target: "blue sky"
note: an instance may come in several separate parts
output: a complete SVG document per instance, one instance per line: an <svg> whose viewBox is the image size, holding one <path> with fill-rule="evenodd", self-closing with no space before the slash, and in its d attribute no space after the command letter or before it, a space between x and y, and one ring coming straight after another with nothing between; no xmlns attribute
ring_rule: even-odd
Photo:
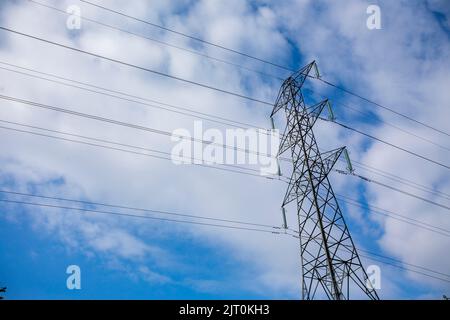
<svg viewBox="0 0 450 320"><path fill-rule="evenodd" d="M242 299L299 299L300 272L297 241L293 238L247 231L188 225L95 214L80 214L64 210L0 203L0 284L8 287L7 298L12 299ZM249 3L238 1L180 1L134 1L126 6L118 0L107 4L114 8L295 69L315 60L325 78L443 130L448 130L450 96L448 90L450 12L446 1L378 1L381 10L382 30L368 30L366 7L373 2L356 0L340 3L328 1L256 1ZM1 130L0 189L148 208L276 225L281 225L280 206L285 190L285 184L207 169L173 165L165 161ZM275 101L280 81L218 63L87 22L77 31L67 31L65 16L31 2L3 2L0 15L1 25L172 74L268 101ZM265 127L269 126L270 108L248 101L176 82L25 39L0 31L0 62L6 62L185 107ZM194 119L27 77L1 69L0 93L78 110L170 131L179 128L192 129ZM357 246L409 263L448 273L450 258L441 254L448 249L449 238L341 203L346 220ZM307 82L307 88L331 99L334 112L340 121L443 162L448 159L447 151L396 130L389 123L448 147L448 138L316 82ZM315 128L320 147L326 150L347 145L352 159L445 192L450 189L450 176L447 171L331 124L318 122ZM151 134L1 101L0 119L170 151L170 140ZM332 174L331 179L335 192L450 230L450 223L446 211L351 177ZM284 70L106 13L77 1L41 1L64 10L72 3L80 6L82 15L179 46L193 48L206 54L257 70L283 77L289 74ZM378 263L382 269L382 299L439 298L450 289L447 283ZM357 168L357 172L438 202L448 201ZM73 264L81 267L81 290L67 290L66 285L66 267ZM28 198L0 193L0 199L32 200ZM295 214L290 210L287 223L295 227ZM204 123L209 128L227 129L223 125ZM345 105L363 111L365 115L348 110ZM377 263L363 258L364 265ZM320 100L319 95L312 95L310 100Z"/></svg>

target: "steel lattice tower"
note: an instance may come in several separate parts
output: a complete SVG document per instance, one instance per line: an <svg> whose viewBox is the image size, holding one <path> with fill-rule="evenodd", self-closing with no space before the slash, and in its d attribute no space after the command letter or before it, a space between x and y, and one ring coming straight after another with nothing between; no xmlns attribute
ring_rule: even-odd
<svg viewBox="0 0 450 320"><path fill-rule="evenodd" d="M302 298L308 300L322 297L335 300L350 299L350 291L360 291L361 296L366 296L371 299L378 299L377 293L370 285L366 272L363 267L328 178L329 173L345 148L344 147L326 152L320 153L312 128L328 100L323 101L312 106L306 106L301 88L313 68L319 77L316 63L312 62L291 76L283 82L271 115L272 120L276 113L281 110L285 112L287 123L281 139L278 156L289 153L292 159L292 173L282 206L284 213L284 207L292 201L296 201L299 228L300 250L302 271Z"/></svg>

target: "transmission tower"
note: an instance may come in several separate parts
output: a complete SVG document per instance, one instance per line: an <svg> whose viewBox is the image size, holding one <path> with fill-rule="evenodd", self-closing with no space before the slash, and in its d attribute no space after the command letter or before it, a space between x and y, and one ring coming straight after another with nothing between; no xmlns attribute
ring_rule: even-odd
<svg viewBox="0 0 450 320"><path fill-rule="evenodd" d="M274 117L280 110L284 111L287 122L281 139L278 156L290 153L293 169L282 205L284 224L286 229L285 206L292 202L296 201L299 230L301 265L302 269L302 298L307 300L319 298L326 298L335 300L350 299L350 291L359 291L362 297L366 296L370 299L378 299L378 295L369 281L366 272L363 267L328 178L329 173L342 153L346 152L344 147L326 152L320 153L313 131L313 127L324 107L328 105L328 100L309 106L305 103L301 88L308 77L319 77L317 66L314 61L292 75L283 82L271 115L272 123ZM313 69L316 75L309 76Z"/></svg>

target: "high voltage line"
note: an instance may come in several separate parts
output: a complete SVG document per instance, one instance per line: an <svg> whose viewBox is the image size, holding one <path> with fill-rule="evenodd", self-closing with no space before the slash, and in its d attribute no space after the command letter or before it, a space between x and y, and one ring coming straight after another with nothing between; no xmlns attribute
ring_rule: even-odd
<svg viewBox="0 0 450 320"><path fill-rule="evenodd" d="M0 95L0 99L10 101L43 109L51 110L57 112L68 114L75 116L84 118L130 128L166 136L171 137L175 137L200 143L207 145L213 145L237 151L259 155L271 158L276 158L270 154L263 153L234 146L227 145L183 135L175 134L171 132L150 127L121 121L110 118L80 112L73 110L40 103L32 101L4 95Z"/></svg>
<svg viewBox="0 0 450 320"><path fill-rule="evenodd" d="M394 109L390 108L378 103L364 97L349 90L322 79L319 80L321 81L328 85L345 92L356 97L376 106L395 114L408 120L416 123L428 128L432 130L450 137L450 133L444 131L436 128L421 121L415 119L410 116L404 114L394 110Z"/></svg>
<svg viewBox="0 0 450 320"><path fill-rule="evenodd" d="M351 162L357 164L353 166L363 169L381 176L409 186L417 189L431 193L438 196L443 197L450 200L450 194L442 192L438 190L433 189L429 187L411 180L399 176L369 165L353 160ZM344 161L346 160L341 160Z"/></svg>
<svg viewBox="0 0 450 320"><path fill-rule="evenodd" d="M400 215L394 212L379 208L370 204L369 206L358 201L342 195L337 194L338 200L352 206L355 206L369 211L369 213L373 213L377 214L408 224L412 225L417 227L446 237L450 237L450 230L435 226L419 220L408 217L404 215Z"/></svg>
<svg viewBox="0 0 450 320"><path fill-rule="evenodd" d="M282 228L271 225L256 223L245 221L226 219L216 218L204 216L188 214L177 213L164 210L147 209L123 205L112 204L108 203L80 200L61 197L47 196L38 194L34 194L22 192L0 189L0 193L38 198L70 202L79 203L88 205L101 206L134 211L146 212L185 217L200 219L205 220L210 220L220 222L224 222L240 224L252 226L264 227L276 229L280 229Z"/></svg>
<svg viewBox="0 0 450 320"><path fill-rule="evenodd" d="M81 19L104 27L110 29L118 31L137 37L144 39L172 48L193 54L213 61L222 63L244 70L258 74L264 76L273 78L282 81L284 80L284 78L271 74L261 71L250 68L227 60L215 57L201 52L176 45L157 39L146 36L127 30L90 18L80 15L74 15ZM67 16L72 16L75 14L69 13L56 7L46 4L41 3L33 0L27 0L30 2L35 4L58 12L63 14Z"/></svg>
<svg viewBox="0 0 450 320"><path fill-rule="evenodd" d="M365 208L374 213L380 214L394 219L403 222L419 227L423 229L449 237L450 237L450 230L431 225L424 222L394 213L385 209L378 208L378 210L374 210L375 206L367 206L355 200L342 195L338 195L341 199L340 200L351 205L356 205L351 202L356 202L360 207ZM154 157L160 159L172 161L172 159L158 156L151 155L146 153L136 152L124 149L117 148L76 140L43 134L35 132L0 126L0 128L35 135L42 136L46 138L51 138L59 140L83 144L96 147L131 153L136 155L140 155ZM30 128L52 132L65 135L80 137L84 139L88 139L131 148L166 154L166 152L162 152L158 150L144 148L127 144L119 143L108 140L93 138L56 130L52 130L28 125L20 124L15 122L0 120L0 122L17 125ZM240 171L205 165L200 166L250 175L260 177L264 177L264 176ZM281 178L280 181L287 183L285 179ZM258 171L253 169L238 167L244 169ZM269 177L265 177L274 180L276 178ZM346 198L349 200L342 199L342 198ZM433 230L438 229L442 231Z"/></svg>
<svg viewBox="0 0 450 320"><path fill-rule="evenodd" d="M366 205L358 201L345 196L336 194L336 198L340 201L350 205L360 207L358 208L363 208L367 210L371 213L379 214L393 219L402 222L436 233L442 235L446 237L450 237L450 230L449 230L432 225L426 223L421 221L404 216L399 215L390 211L384 209L374 210L371 205ZM302 214L298 214L302 218L308 218L318 222L317 218L309 217ZM402 216L404 218L398 218ZM442 231L438 230L444 230Z"/></svg>
<svg viewBox="0 0 450 320"><path fill-rule="evenodd" d="M84 0L79 0L82 2L112 13L117 14L154 27L194 40L246 57L254 60L268 64L292 73L298 71L291 68L268 61L243 52L228 48L219 44L207 41L199 37L193 36L164 26L129 15L119 11ZM310 77L312 78L341 91L358 98L366 102L388 111L399 116L421 125L427 128L450 137L450 133L434 127L395 110L391 108L376 102L350 90L319 77Z"/></svg>
<svg viewBox="0 0 450 320"><path fill-rule="evenodd" d="M158 159L165 160L173 161L173 159L161 156L146 153L123 149L115 147L107 146L83 141L60 137L50 135L36 132L2 126L0 126L1 130L2 129L13 131L30 134L53 139L87 145L100 148L107 149L124 152L137 155L141 155ZM270 179L275 179L274 177L266 176L259 174L247 172L216 166L207 165L202 163L198 164L193 163L192 165L197 166L219 170L231 172L253 176L261 178ZM132 148L147 149L145 148L137 147L114 142L107 142L110 144L115 144L125 146ZM256 170L249 168L238 167L247 170L256 171ZM38 129L49 131L55 131L53 130L40 128ZM179 159L193 159L189 158L177 157ZM160 151L151 151L154 152L163 153ZM94 138L89 138L85 137L85 139L92 139ZM4 120L0 120L0 122L5 122ZM237 167L230 165L226 165L232 167ZM100 139L93 139L96 140L102 140Z"/></svg>
<svg viewBox="0 0 450 320"><path fill-rule="evenodd" d="M157 220L169 222L183 223L201 225L207 226L222 227L232 229L238 229L242 230L262 232L269 233L274 233L276 234L281 232L247 227L242 227L227 225L222 225L202 222L198 222L186 220L180 220L169 218L165 218L146 215L130 214L126 213L109 211L101 210L97 210L85 208L77 208L65 206L46 204L37 203L33 202L19 201L12 200L0 199L0 202L19 204L23 204L27 205L44 207L78 211L85 212L99 213L120 216L139 218L146 219Z"/></svg>
<svg viewBox="0 0 450 320"><path fill-rule="evenodd" d="M324 121L333 123L338 125L346 129L350 130L374 140L389 146L397 149L414 156L422 159L426 161L430 162L447 169L450 170L450 166L429 158L419 154L415 152L399 146L382 139L369 134L364 132L337 121L333 121L320 117L320 119Z"/></svg>
<svg viewBox="0 0 450 320"><path fill-rule="evenodd" d="M39 37L24 33L11 29L0 26L0 29L6 31L19 35L43 42L63 48L67 49L112 62L125 66L157 75L165 77L185 83L198 86L207 89L238 97L244 99L263 104L272 106L272 104L266 101L263 101L259 99L246 96L242 94L226 90L206 84L191 80L186 79L166 73L148 68L140 66L120 60L108 57L88 51L80 49L49 40Z"/></svg>
<svg viewBox="0 0 450 320"><path fill-rule="evenodd" d="M0 199L0 202L33 206L57 209L70 210L77 212L85 212L105 214L119 216L145 219L156 220L167 222L191 224L212 227L217 227L240 230L268 233L278 235L284 235L285 233L281 232L280 227L265 225L259 225L264 226L269 227L269 230L256 228L200 222L189 220L181 220L168 218L164 218L159 216L142 215L111 211L76 207L39 203L27 201L21 201L5 199ZM419 269L450 278L450 275L422 266L403 262L397 259L366 250L362 250L358 248L358 250L364 251L370 255L393 261ZM412 269L407 268L401 265L387 262L366 256L365 257L382 263L437 279L446 282L450 282L450 280L438 277ZM115 205L90 203L87 201L81 201L55 197L43 196L44 198L58 200L76 202L87 204L104 206L109 207L122 207L123 210L127 206L119 206ZM178 213L148 209L137 209L140 211L179 215ZM236 220L231 220L231 223L258 226L258 224L254 224ZM216 218L201 216L197 216L202 218L216 221ZM300 236L288 233L285 234L298 238ZM186 215L192 218L197 217L194 215ZM43 197L36 195L32 195L32 197ZM290 229L296 233L297 231ZM129 209L135 211L136 209Z"/></svg>
<svg viewBox="0 0 450 320"><path fill-rule="evenodd" d="M195 113L196 114L191 114L170 109L157 105L144 103L140 101L124 98L119 96L113 95L98 91L89 89L50 79L41 77L35 75L1 67L0 69L39 79L87 91L112 97L118 99L143 105L150 107L157 108L198 118L213 122L229 125L239 128L246 129L253 128L263 130L268 130L260 127L252 127L254 125L221 117L211 114L195 111L187 108L166 104L162 102L132 95L119 91L109 89L78 81L39 71L0 61L0 64L11 66L21 69L45 75L95 88L131 97L142 100L165 105L169 107L184 110ZM400 183L404 184L422 191L425 191L450 200L450 195L429 188L409 180L363 164L355 160L353 160L356 166L368 171ZM205 116L220 119L227 121L242 124L238 125L218 120L210 119L203 116ZM338 160L345 162L344 158ZM284 161L289 159L280 159Z"/></svg>
<svg viewBox="0 0 450 320"><path fill-rule="evenodd" d="M0 69L41 80L47 81L97 94L99 94L134 103L171 112L226 125L230 125L234 127L245 129L253 128L261 130L264 132L269 129L260 127L240 121L233 120L208 113L195 111L190 108L177 106L152 99L141 97L116 90L112 90L107 88L98 86L48 73L29 68L24 67L1 61L0 64L14 67L19 69L24 70L70 82L75 83L109 92L126 96L132 98L151 102L152 104L102 92L55 80L42 77L32 74L2 67ZM396 129L439 147L450 151L450 149L421 136L412 133L380 119L379 121ZM351 109L362 113L360 110ZM344 105L338 102L337 105ZM308 89L308 91L315 92L313 91Z"/></svg>
<svg viewBox="0 0 450 320"><path fill-rule="evenodd" d="M186 51L191 53L200 55L200 56L214 60L231 65L235 67L243 69L278 79L279 80L284 80L284 79L274 75L269 74L259 71L247 68L244 66L228 61L221 59L215 58L207 55L200 52L191 50L177 46L172 45L168 43L144 36L119 28L100 22L96 20L87 18L80 16L80 18L103 26L140 37L171 47ZM437 143L431 140L399 127L377 118L377 122L378 121L409 135L410 135L429 143L448 151L450 151L450 148ZM28 0L31 2L44 7L57 11L66 15L70 15L68 13L62 10L55 7L32 0ZM351 110L367 115L368 113L358 110L347 105L339 102L338 101L337 105L341 105ZM341 88L338 88L345 91L348 93L348 91ZM369 101L365 98L359 97L367 101Z"/></svg>
<svg viewBox="0 0 450 320"><path fill-rule="evenodd" d="M84 17L79 14L79 18L105 27L129 34L152 41L170 47L185 51L190 53L199 55L199 56L223 63L242 69L280 80L284 80L283 78L257 70L251 69L241 65L232 62L217 58L204 54L200 52L173 45L166 42L144 36L119 28L115 27L111 25L100 22L100 21ZM426 142L446 150L450 152L450 148L441 145L421 136L392 124L389 123L381 119L377 118L377 122L378 121L409 135L413 136ZM63 10L62 10L55 7L32 0L27 0L30 2L43 7L54 10L61 13L65 15L71 15ZM339 103L333 103L344 107L354 111L362 114L367 115L368 113L351 107L346 104L338 102Z"/></svg>
<svg viewBox="0 0 450 320"><path fill-rule="evenodd" d="M179 77L170 75L169 74L154 70L133 64L94 53L45 39L0 26L0 29L19 35L40 41L85 54L110 61L116 63L129 67L167 77L172 79L199 86L208 89L231 95L256 102L272 106L272 103L264 101L237 93L215 87ZM321 120L335 123L349 130L353 131L402 151L420 158L424 160L435 164L450 170L450 166L431 159L404 148L398 146L381 139L368 134L344 124L335 121L331 121L327 119L320 117Z"/></svg>
<svg viewBox="0 0 450 320"><path fill-rule="evenodd" d="M37 103L36 102L20 99L10 96L0 95L0 99L7 100L45 109L55 111L86 118L94 120L131 128L150 132L167 136L173 135L169 132L148 127L125 122L120 121L112 119L89 114L79 112L64 108L57 107L49 105ZM213 144L221 147L254 154L261 155L261 153L254 151L240 148L233 146L226 145L189 137L178 135L174 135L180 138L198 142L205 144ZM434 204L450 211L450 207L440 204L430 200L413 195L413 196L429 203ZM362 177L365 181L371 182L370 179ZM273 158L270 154L263 154L262 155ZM406 192L402 192L406 194L412 195ZM381 185L380 183L377 184Z"/></svg>
<svg viewBox="0 0 450 320"><path fill-rule="evenodd" d="M373 183L389 189L415 198L423 201L440 207L447 210L450 210L450 207L430 200L411 193L386 184L354 173L350 173L340 170L334 170L334 171L339 173L356 177L370 183Z"/></svg>
<svg viewBox="0 0 450 320"><path fill-rule="evenodd" d="M0 69L11 72L46 81L78 89L97 94L99 94L115 98L121 100L135 103L176 113L194 117L200 119L235 127L245 129L256 128L254 129L268 130L265 128L258 128L244 122L230 119L208 113L196 111L191 108L177 106L159 101L127 93L122 91L114 90L84 82L79 81L35 70L36 69L27 68L0 61L0 64L2 64L44 75L90 87L136 99L136 100L126 98L102 92L51 79L42 77L28 73L2 67ZM137 100L141 100L152 103L152 104L142 102ZM170 108L176 109L177 110L168 109Z"/></svg>
<svg viewBox="0 0 450 320"><path fill-rule="evenodd" d="M374 117L370 112L360 110L356 108L349 105L349 103L343 103L339 101L332 101L333 105L340 106L358 113L363 115L367 118L371 118L380 123L384 124L401 132L414 137L421 140L438 147L447 151L450 151L450 148L446 146L440 144L427 138L400 127L384 120L378 117ZM307 91L313 94L318 92L313 90L304 88L304 91ZM326 99L325 95L319 94L322 99Z"/></svg>
<svg viewBox="0 0 450 320"><path fill-rule="evenodd" d="M143 23L163 30L169 32L188 38L192 40L198 41L211 46L243 56L252 59L286 70L292 72L293 70L263 59L253 56L243 52L238 51L234 49L228 48L224 46L190 35L150 22L128 15L122 12L116 11L106 7L95 4L91 2L80 0L80 1L114 13Z"/></svg>
<svg viewBox="0 0 450 320"><path fill-rule="evenodd" d="M195 111L190 108L177 106L152 99L150 99L133 95L120 91L110 89L71 79L25 67L20 66L13 64L0 61L0 64L2 64L44 75L94 88L122 95L136 99L147 101L153 103L151 104L106 93L55 80L42 77L32 74L2 67L0 69L26 76L78 89L97 94L103 95L153 108L161 109L166 111L193 117L200 119L244 129L250 129L252 128L262 130L263 133L267 134L267 128L258 127L254 125L239 121L222 117L208 113ZM420 139L447 150L450 150L446 147L436 143L430 140L400 128L384 121L380 120L380 121L401 131ZM173 110L169 108L179 109L177 110ZM155 105L154 103L159 104L161 105Z"/></svg>
<svg viewBox="0 0 450 320"><path fill-rule="evenodd" d="M152 128L120 121L112 119L89 114L83 113L68 109L39 103L32 101L17 98L9 96L0 95L0 99L2 99L20 103L32 106L73 115L90 119L104 122L145 131L168 136L172 136L173 134L167 131ZM271 157L274 157L269 154L264 154L254 151L217 143L180 135L174 135L180 138L202 143L205 144L210 144L238 151ZM400 147L397 147L404 151L415 155L421 158L426 159L434 163L450 169L450 167L412 152ZM376 139L391 146L395 146L395 145L380 139L373 137ZM346 125L337 122L333 122L342 126ZM282 161L287 159L281 158ZM361 132L365 135L367 134Z"/></svg>

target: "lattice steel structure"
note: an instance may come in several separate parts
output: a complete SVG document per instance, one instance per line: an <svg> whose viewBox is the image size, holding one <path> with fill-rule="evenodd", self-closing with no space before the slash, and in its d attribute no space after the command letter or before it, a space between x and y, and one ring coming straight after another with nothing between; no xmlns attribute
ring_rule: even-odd
<svg viewBox="0 0 450 320"><path fill-rule="evenodd" d="M328 175L341 154L345 147L329 151L324 153L320 153L313 131L313 127L323 109L329 101L323 101L312 106L306 106L301 88L313 69L318 77L318 70L316 64L312 62L291 76L283 82L271 115L272 119L280 111L284 111L287 121L285 129L281 139L278 157L289 152L292 159L293 168L288 187L282 204L283 208L291 202L296 201L299 229L300 249L302 272L302 298L308 300L318 298L326 298L335 300L350 299L350 291L360 291L359 298L367 297L371 299L378 299L378 295L369 282L366 272L363 267L340 208L332 189Z"/></svg>

